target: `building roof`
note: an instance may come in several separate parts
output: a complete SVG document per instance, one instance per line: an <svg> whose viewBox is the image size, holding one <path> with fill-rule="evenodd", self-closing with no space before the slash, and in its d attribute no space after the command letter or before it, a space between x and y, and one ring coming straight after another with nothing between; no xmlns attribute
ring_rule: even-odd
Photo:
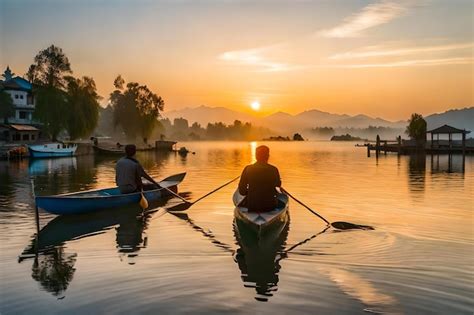
<svg viewBox="0 0 474 315"><path fill-rule="evenodd" d="M15 124L14 124L7 125L7 126L17 131L39 131L39 129L35 127L30 125Z"/></svg>
<svg viewBox="0 0 474 315"><path fill-rule="evenodd" d="M17 76L8 80L2 81L0 83L5 89L12 89L17 90L30 91L32 90L32 86L30 82L22 78Z"/></svg>
<svg viewBox="0 0 474 315"><path fill-rule="evenodd" d="M470 131L463 129L459 129L445 124L445 125L442 126L431 130L427 131L427 133L438 134L453 134L457 133L466 134L470 133Z"/></svg>
<svg viewBox="0 0 474 315"><path fill-rule="evenodd" d="M14 75L8 65L2 76L6 79L4 81L0 80L0 85L4 87L6 89L10 89L27 91L31 91L32 89L32 85L30 82L23 78L18 76L14 77L13 78Z"/></svg>

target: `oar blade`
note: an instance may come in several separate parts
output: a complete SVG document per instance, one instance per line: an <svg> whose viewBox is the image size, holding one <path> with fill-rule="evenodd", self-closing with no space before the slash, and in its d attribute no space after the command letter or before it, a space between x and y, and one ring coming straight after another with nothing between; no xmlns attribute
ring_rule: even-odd
<svg viewBox="0 0 474 315"><path fill-rule="evenodd" d="M355 229L364 230L373 230L375 229L371 226L365 225L360 225L347 222L339 221L335 222L333 222L332 221L331 226L339 230L351 230Z"/></svg>
<svg viewBox="0 0 474 315"><path fill-rule="evenodd" d="M147 209L149 205L148 202L143 193L142 192L141 197L139 203L141 208L144 210Z"/></svg>

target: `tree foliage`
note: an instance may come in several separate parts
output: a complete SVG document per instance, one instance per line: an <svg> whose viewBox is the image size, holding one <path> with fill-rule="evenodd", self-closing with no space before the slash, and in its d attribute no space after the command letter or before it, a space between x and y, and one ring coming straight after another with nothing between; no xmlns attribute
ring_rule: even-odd
<svg viewBox="0 0 474 315"><path fill-rule="evenodd" d="M72 72L69 60L62 50L62 49L54 45L52 45L47 48L39 52L34 58L34 62L30 67L27 74L29 81L37 85L47 87L54 87L60 89L64 88L66 84L66 76Z"/></svg>
<svg viewBox="0 0 474 315"><path fill-rule="evenodd" d="M71 139L76 139L90 134L94 129L98 122L98 100L100 99L97 93L95 83L93 79L89 77L84 77L80 80L68 75L72 73L71 66L69 60L60 47L52 45L36 54L34 62L30 67L27 74L28 79L32 82L36 96L36 106L33 117L43 124L43 128L55 141L62 130L67 130Z"/></svg>
<svg viewBox="0 0 474 315"><path fill-rule="evenodd" d="M95 82L92 78L84 76L82 79L78 79L71 77L66 78L67 83L66 98L66 103L67 111L71 113L67 115L67 119L65 121L65 127L69 135L72 140L90 135L94 130L98 123L99 115L99 102L100 97L97 93Z"/></svg>
<svg viewBox="0 0 474 315"><path fill-rule="evenodd" d="M14 116L15 112L15 108L11 96L5 91L4 91L3 87L0 87L0 119L3 119L6 124L7 122L9 117Z"/></svg>
<svg viewBox="0 0 474 315"><path fill-rule="evenodd" d="M36 89L36 106L33 115L35 119L43 124L42 129L52 137L53 141L56 141L59 134L65 127L65 120L68 115L73 115L75 114L67 110L66 101L66 93L58 88L52 87L40 87Z"/></svg>
<svg viewBox="0 0 474 315"><path fill-rule="evenodd" d="M160 113L164 108L164 102L162 98L150 90L147 86L134 82L130 82L125 85L123 78L119 75L114 81L114 85L116 90L111 93L110 98L111 105L114 110L114 125L122 127L127 138L134 139L139 136L145 139L149 137L157 126Z"/></svg>
<svg viewBox="0 0 474 315"><path fill-rule="evenodd" d="M427 124L425 120L422 115L415 113L414 112L411 116L410 120L405 132L411 139L415 139L418 143L424 141L426 138Z"/></svg>

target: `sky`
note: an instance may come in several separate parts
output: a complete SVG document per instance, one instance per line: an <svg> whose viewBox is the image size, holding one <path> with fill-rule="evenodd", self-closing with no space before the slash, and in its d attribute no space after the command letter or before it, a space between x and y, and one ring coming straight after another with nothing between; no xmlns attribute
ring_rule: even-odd
<svg viewBox="0 0 474 315"><path fill-rule="evenodd" d="M146 85L165 100L165 111L205 105L222 107L265 115L280 111L295 114L306 110L317 109L333 113L362 114L394 120L407 119L412 112L427 114L474 105L474 2L469 0L402 0L396 1L328 0L312 1L296 0L210 1L202 0L176 1L72 0L0 0L0 70L9 65L17 75L24 75L38 52L52 44L61 47L70 60L74 76L93 76L104 105L113 87L113 80L120 73L126 81L134 81Z"/></svg>

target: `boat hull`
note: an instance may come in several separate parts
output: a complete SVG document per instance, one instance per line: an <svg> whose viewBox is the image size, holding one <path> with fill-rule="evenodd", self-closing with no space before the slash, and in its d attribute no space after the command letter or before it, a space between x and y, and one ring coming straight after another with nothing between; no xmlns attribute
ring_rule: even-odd
<svg viewBox="0 0 474 315"><path fill-rule="evenodd" d="M102 155L120 155L124 156L125 154L125 153L124 149L110 149L101 147L94 145L93 147L95 152Z"/></svg>
<svg viewBox="0 0 474 315"><path fill-rule="evenodd" d="M265 234L271 231L273 232L280 227L285 225L289 217L288 213L289 205L288 195L281 193L277 195L278 205L273 211L261 213L249 212L247 208L238 205L243 200L244 196L241 196L237 190L234 194L233 200L236 207L234 211L235 221L237 226L241 231L244 226L246 230L250 230L259 235Z"/></svg>
<svg viewBox="0 0 474 315"><path fill-rule="evenodd" d="M44 158L63 157L67 157L74 156L78 145L72 144L50 143L49 144L39 145L32 145L28 147L29 153L30 153L30 157L35 158Z"/></svg>
<svg viewBox="0 0 474 315"><path fill-rule="evenodd" d="M138 204L141 198L141 192L126 194L121 194L118 188L113 188L102 189L76 193L52 196L37 196L35 199L37 207L51 213L58 215L64 215L88 213L105 209L114 208L134 204ZM181 173L167 178L160 182L160 186L164 187L177 192L177 185L184 179L185 173ZM148 202L155 202L171 194L163 188L145 191L143 193Z"/></svg>

